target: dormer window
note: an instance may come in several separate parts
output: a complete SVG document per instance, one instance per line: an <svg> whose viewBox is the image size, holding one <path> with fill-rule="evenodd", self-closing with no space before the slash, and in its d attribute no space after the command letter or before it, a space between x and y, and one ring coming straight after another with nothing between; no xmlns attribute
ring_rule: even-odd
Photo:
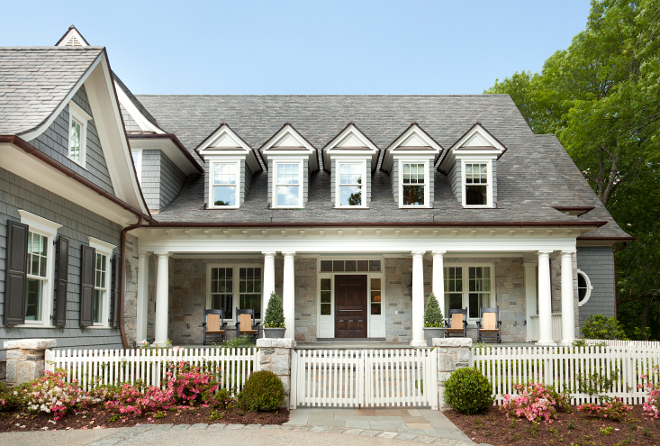
<svg viewBox="0 0 660 446"><path fill-rule="evenodd" d="M400 184L400 207L407 207L428 206L429 201L428 196L429 189L427 179L428 162L407 162L400 159L400 171L402 172Z"/></svg>
<svg viewBox="0 0 660 446"><path fill-rule="evenodd" d="M464 185L464 192L465 201L464 206L468 207L475 206L489 206L492 199L492 191L489 186L493 183L489 180L490 175L489 162L475 163L477 162L464 162L464 176L465 180Z"/></svg>
<svg viewBox="0 0 660 446"><path fill-rule="evenodd" d="M303 162L289 163L291 162L275 162L274 165L275 172L274 193L273 192L274 200L273 207L284 208L298 208L302 207L302 190L301 183Z"/></svg>
<svg viewBox="0 0 660 446"><path fill-rule="evenodd" d="M68 156L70 159L83 167L85 166L86 155L87 121L92 117L73 102L69 102L69 131L68 152Z"/></svg>
<svg viewBox="0 0 660 446"><path fill-rule="evenodd" d="M212 189L211 194L213 207L237 207L237 186L239 181L238 174L238 162L212 162Z"/></svg>
<svg viewBox="0 0 660 446"><path fill-rule="evenodd" d="M366 162L345 162L337 161L339 171L336 195L338 198L337 207L363 207L363 197L366 197L366 182L364 179L366 176Z"/></svg>

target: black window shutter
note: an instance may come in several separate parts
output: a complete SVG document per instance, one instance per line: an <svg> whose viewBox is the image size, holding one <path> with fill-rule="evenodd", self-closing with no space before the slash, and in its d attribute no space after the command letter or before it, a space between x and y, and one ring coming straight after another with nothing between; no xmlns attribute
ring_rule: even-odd
<svg viewBox="0 0 660 446"><path fill-rule="evenodd" d="M55 326L62 327L66 325L66 310L67 304L68 282L69 250L69 240L63 236L59 236L57 246L57 281L55 317Z"/></svg>
<svg viewBox="0 0 660 446"><path fill-rule="evenodd" d="M4 324L8 326L23 324L25 321L25 306L27 287L27 257L29 230L29 226L15 221L7 220L7 247L6 270L6 282L4 309Z"/></svg>
<svg viewBox="0 0 660 446"><path fill-rule="evenodd" d="M95 259L95 249L85 245L82 245L81 254L81 272L80 305L80 326L83 328L93 325L93 295L94 291Z"/></svg>
<svg viewBox="0 0 660 446"><path fill-rule="evenodd" d="M112 291L111 289L112 296L111 300L112 308L112 317L110 322L112 327L118 327L120 318L120 302L121 296L120 292L121 270L121 264L120 255L114 254L112 262Z"/></svg>

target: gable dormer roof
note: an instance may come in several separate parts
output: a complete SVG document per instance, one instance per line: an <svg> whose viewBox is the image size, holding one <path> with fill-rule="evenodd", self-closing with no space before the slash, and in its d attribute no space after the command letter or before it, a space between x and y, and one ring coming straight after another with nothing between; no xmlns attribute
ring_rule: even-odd
<svg viewBox="0 0 660 446"><path fill-rule="evenodd" d="M477 155L485 155L498 158L508 149L503 144L484 127L478 121L453 144L438 164L441 170L445 171L459 153Z"/></svg>
<svg viewBox="0 0 660 446"><path fill-rule="evenodd" d="M55 45L56 46L86 47L90 45L74 25L71 25L67 31L59 40Z"/></svg>
<svg viewBox="0 0 660 446"><path fill-rule="evenodd" d="M432 156L436 161L443 151L443 147L439 144L414 121L408 128L387 147L383 161L382 170L391 172L394 156L395 154L404 153L410 155L427 155Z"/></svg>
<svg viewBox="0 0 660 446"><path fill-rule="evenodd" d="M380 150L352 121L322 149L325 170L330 170L331 166L330 160L330 156L335 154L342 155L362 155L371 156L372 160L372 169L376 168L378 158Z"/></svg>
<svg viewBox="0 0 660 446"><path fill-rule="evenodd" d="M219 127L200 144L196 150L200 157L204 159L208 156L218 156L237 155L246 157L246 161L252 172L262 170L261 165L259 161L257 152L253 149L235 132L226 123L222 123Z"/></svg>
<svg viewBox="0 0 660 446"><path fill-rule="evenodd" d="M299 154L304 157L307 156L309 161L309 171L315 171L319 169L317 153L317 149L289 123L285 123L283 127L270 138L259 150L266 162L271 155L290 155Z"/></svg>

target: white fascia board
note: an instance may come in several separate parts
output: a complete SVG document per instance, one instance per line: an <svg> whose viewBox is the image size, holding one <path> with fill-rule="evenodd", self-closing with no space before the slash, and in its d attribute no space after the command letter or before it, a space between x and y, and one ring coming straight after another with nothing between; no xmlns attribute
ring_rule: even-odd
<svg viewBox="0 0 660 446"><path fill-rule="evenodd" d="M114 83L116 92L120 103L126 110L144 132L152 132L158 134L166 134L163 130L152 124L139 110L130 99L121 87L115 81Z"/></svg>
<svg viewBox="0 0 660 446"><path fill-rule="evenodd" d="M422 140L426 144L422 147L429 147L430 150L424 151L414 151L406 150L404 154L417 154L432 153L434 161L441 155L444 149L437 143L420 127L415 122L391 144L386 148L383 163L383 171L391 172L393 161L393 156L397 153L397 149L411 136L415 135Z"/></svg>
<svg viewBox="0 0 660 446"><path fill-rule="evenodd" d="M85 82L85 86L109 173L111 178L115 195L121 200L149 216L149 211L142 196L129 145L124 128L122 117L107 59L105 53L100 64L92 72Z"/></svg>
<svg viewBox="0 0 660 446"><path fill-rule="evenodd" d="M21 149L8 143L2 143L0 147L0 166L29 181L93 212L123 226L135 223L137 218L134 214L79 183L62 172L26 153Z"/></svg>
<svg viewBox="0 0 660 446"><path fill-rule="evenodd" d="M223 124L210 135L198 146L196 150L200 157L205 160L207 156L226 156L224 155L234 156L241 155L246 157L246 161L252 172L256 172L261 170L261 166L252 148L235 132L226 124ZM225 134L236 144L236 147L222 147L220 148L212 146Z"/></svg>
<svg viewBox="0 0 660 446"><path fill-rule="evenodd" d="M129 140L132 150L160 150L169 157L171 161L187 175L195 174L199 174L199 171L181 151L179 147L168 137L154 138L131 138L129 134Z"/></svg>
<svg viewBox="0 0 660 446"><path fill-rule="evenodd" d="M310 171L315 171L319 168L316 148L312 145L294 128L290 124L286 124L262 146L259 150L267 164L268 158L272 156L285 155L296 153L298 157L305 155L308 159ZM277 144L289 135L297 142L297 146L286 146L289 147L296 147L300 149L294 152L291 150L282 150L278 148Z"/></svg>
<svg viewBox="0 0 660 446"><path fill-rule="evenodd" d="M322 150L324 163L324 167L327 171L331 171L330 162L331 156L336 155L358 155L364 157L369 155L372 159L372 167L375 168L380 150L371 140L352 123L351 123L326 145ZM364 150L348 150L338 145L342 142L342 141L352 135L362 143L360 147ZM327 163L328 167L325 166Z"/></svg>

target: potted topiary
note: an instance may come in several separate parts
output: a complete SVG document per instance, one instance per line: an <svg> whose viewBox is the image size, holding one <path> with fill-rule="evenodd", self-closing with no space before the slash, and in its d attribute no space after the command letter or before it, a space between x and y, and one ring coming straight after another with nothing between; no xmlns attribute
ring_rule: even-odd
<svg viewBox="0 0 660 446"><path fill-rule="evenodd" d="M425 339L428 346L432 346L432 338L445 338L445 327L444 318L435 295L431 293L427 302L424 314L424 329Z"/></svg>
<svg viewBox="0 0 660 446"><path fill-rule="evenodd" d="M265 338L283 338L285 333L285 320L283 312L283 305L281 300L275 292L272 292L270 296L264 319L264 328Z"/></svg>

